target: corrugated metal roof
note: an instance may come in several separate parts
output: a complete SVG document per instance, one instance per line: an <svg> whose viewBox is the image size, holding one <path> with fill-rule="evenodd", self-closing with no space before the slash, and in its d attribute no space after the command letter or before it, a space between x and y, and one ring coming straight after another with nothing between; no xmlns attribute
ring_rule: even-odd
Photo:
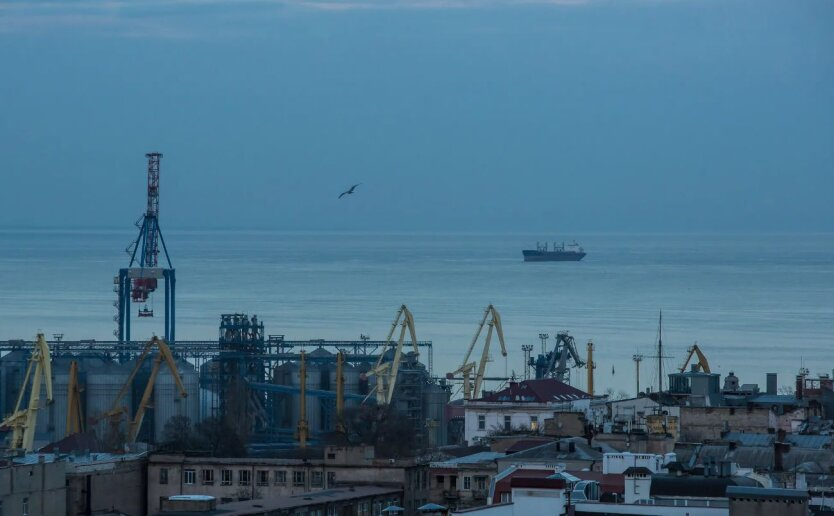
<svg viewBox="0 0 834 516"><path fill-rule="evenodd" d="M106 462L115 462L136 460L143 457L147 454L143 452L141 453L120 454L106 453L92 453L83 455L79 455L47 453L30 453L13 459L14 464L25 465L38 464L42 456L45 463L50 463L60 461L64 461L76 464L92 464Z"/></svg>
<svg viewBox="0 0 834 516"><path fill-rule="evenodd" d="M728 497L733 497L756 498L762 497L771 498L794 499L804 500L808 498L808 490L775 488L766 488L742 486L727 486L726 493Z"/></svg>
<svg viewBox="0 0 834 516"><path fill-rule="evenodd" d="M504 453L485 451L461 457L453 458L447 460L439 463L434 463L439 467L463 464L470 464L493 461L496 459L506 457Z"/></svg>
<svg viewBox="0 0 834 516"><path fill-rule="evenodd" d="M783 395L763 394L750 399L751 403L761 404L782 405L798 405L802 402L792 395Z"/></svg>
<svg viewBox="0 0 834 516"><path fill-rule="evenodd" d="M775 440L775 436L771 434L743 433L736 432L731 432L725 435L724 440L737 442L744 446L771 446Z"/></svg>
<svg viewBox="0 0 834 516"><path fill-rule="evenodd" d="M821 449L830 448L832 443L832 436L814 435L790 434L786 436L786 440L794 446L802 448L806 448Z"/></svg>
<svg viewBox="0 0 834 516"><path fill-rule="evenodd" d="M794 434L787 434L784 440L797 448L825 449L831 447L832 441L832 436ZM724 440L737 442L744 446L772 446L776 440L776 436L772 434L730 432L724 436Z"/></svg>

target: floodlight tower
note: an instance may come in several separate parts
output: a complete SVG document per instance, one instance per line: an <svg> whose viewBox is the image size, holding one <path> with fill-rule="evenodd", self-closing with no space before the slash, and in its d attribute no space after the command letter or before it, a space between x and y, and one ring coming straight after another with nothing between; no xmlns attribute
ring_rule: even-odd
<svg viewBox="0 0 834 516"><path fill-rule="evenodd" d="M640 390L640 363L644 358L644 356L640 354L634 354L632 358L635 363L636 367L636 396L639 396Z"/></svg>
<svg viewBox="0 0 834 516"><path fill-rule="evenodd" d="M164 337L167 342L175 342L175 272L166 248L159 224L159 185L161 153L154 152L146 154L148 160L147 175L147 207L141 223L137 222L139 234L126 250L131 257L128 267L121 269L116 279L118 298L118 337L120 341L130 341L130 302L145 303L150 295L156 290L159 278L165 280ZM153 317L153 310L146 305L138 311L138 317ZM168 268L159 266L160 243Z"/></svg>

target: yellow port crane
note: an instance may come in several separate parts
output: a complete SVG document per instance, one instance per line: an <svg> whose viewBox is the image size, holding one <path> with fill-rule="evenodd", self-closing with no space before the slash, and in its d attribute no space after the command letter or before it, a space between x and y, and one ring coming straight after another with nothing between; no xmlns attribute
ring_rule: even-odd
<svg viewBox="0 0 834 516"><path fill-rule="evenodd" d="M694 366L696 371L702 371L706 373L711 373L710 368L706 357L696 343L689 348L686 360L680 368L680 372L684 373L693 356L697 356L698 362Z"/></svg>
<svg viewBox="0 0 834 516"><path fill-rule="evenodd" d="M73 359L70 364L67 399L67 410L65 436L69 436L77 433L84 432L84 425L81 398L81 389L78 377L78 362Z"/></svg>
<svg viewBox="0 0 834 516"><path fill-rule="evenodd" d="M489 360L489 353L493 332L497 334L501 349L502 356L506 357L507 353L500 314L491 303L486 309L468 349L461 366L456 370L448 374L446 378L454 378L456 374L461 374L463 379L463 396L466 401L479 396L485 376L486 364ZM488 328L483 349L479 363L470 362L470 357L486 324ZM473 370L474 372L477 364L477 369L473 381L471 377Z"/></svg>
<svg viewBox="0 0 834 516"><path fill-rule="evenodd" d="M305 449L309 435L309 425L306 416L306 383L307 379L305 353L303 350L300 354L299 385L300 389L299 396L299 419L297 423L296 437L299 442L299 448Z"/></svg>
<svg viewBox="0 0 834 516"><path fill-rule="evenodd" d="M50 350L43 334L38 333L28 364L23 383L20 390L14 410L0 425L10 427L12 431L12 436L9 448L33 452L34 438L37 420L37 414L41 398L41 384L46 383L46 402L50 404L53 400L52 378ZM29 392L29 399L27 408L22 408L22 404L27 388Z"/></svg>
<svg viewBox="0 0 834 516"><path fill-rule="evenodd" d="M174 357L165 341L155 336L147 342L142 352L136 360L135 365L128 378L116 397L110 410L107 414L110 421L112 435L118 435L118 427L120 426L123 414L127 414L129 419L129 411L127 407L121 405L122 400L129 390L136 375L145 361L152 353L155 347L158 351L155 356L150 375L135 415L130 422L126 439L126 443L134 443L141 427L146 410L151 405L150 400L163 359L170 370L181 397L186 398L187 394L179 375Z"/></svg>
<svg viewBox="0 0 834 516"><path fill-rule="evenodd" d="M377 381L375 386L365 399L375 393L378 405L388 405L392 401L403 350L405 338L407 330L410 335L415 354L419 354L414 319L407 307L403 304L398 311L393 322L384 347L375 366L367 372L367 376L376 376ZM391 340L398 325L402 327L395 349L392 361L385 361L386 352L392 344Z"/></svg>

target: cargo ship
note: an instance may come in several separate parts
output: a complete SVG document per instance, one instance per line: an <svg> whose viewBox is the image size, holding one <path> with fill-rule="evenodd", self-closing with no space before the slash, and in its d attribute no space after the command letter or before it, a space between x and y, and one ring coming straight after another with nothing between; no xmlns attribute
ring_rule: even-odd
<svg viewBox="0 0 834 516"><path fill-rule="evenodd" d="M524 262L547 261L581 261L586 255L582 247L574 241L574 242L565 246L564 241L560 246L554 243L550 251L547 241L543 244L537 242L536 250L523 250Z"/></svg>

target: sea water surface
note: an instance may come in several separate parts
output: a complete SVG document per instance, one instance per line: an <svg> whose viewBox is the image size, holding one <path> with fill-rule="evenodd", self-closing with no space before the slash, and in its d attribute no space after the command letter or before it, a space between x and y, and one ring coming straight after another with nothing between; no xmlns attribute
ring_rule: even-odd
<svg viewBox="0 0 834 516"><path fill-rule="evenodd" d="M179 340L216 339L220 313L239 312L259 315L269 334L284 334L289 339L357 339L363 333L374 339L385 338L398 306L406 303L415 316L418 338L434 342L434 374L441 376L458 367L486 306L492 302L502 314L509 356L502 358L494 341L489 375L523 375L522 343L541 349L539 334L570 330L584 357L586 341L595 341L596 391L611 388L633 393L635 388L634 354L646 355L641 367L642 387L657 383L656 344L659 311L663 310L664 369L679 367L689 346L697 341L715 373L735 372L743 383L764 383L766 371L779 373L779 385L790 385L801 366L815 373L832 373L834 356L834 234L771 235L724 235L592 234L564 235L578 240L589 254L582 262L524 263L520 252L550 235L482 234L273 232L240 231L171 231L164 234L177 274L177 336ZM124 249L135 235L127 231L0 230L0 340L33 337L37 331L64 334L64 339L115 339L113 276L129 262ZM162 319L137 320L134 313L132 333L135 340L162 333ZM585 370L575 371L572 384L585 388ZM162 313L161 294L149 305Z"/></svg>

